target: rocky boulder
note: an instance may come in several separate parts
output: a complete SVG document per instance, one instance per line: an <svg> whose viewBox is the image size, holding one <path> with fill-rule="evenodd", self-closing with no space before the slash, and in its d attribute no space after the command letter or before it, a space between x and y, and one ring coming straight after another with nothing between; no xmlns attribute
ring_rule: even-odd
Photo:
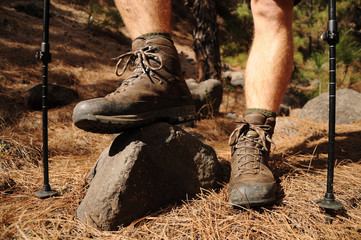
<svg viewBox="0 0 361 240"><path fill-rule="evenodd" d="M244 71L232 70L227 70L229 71L222 72L222 76L225 80L226 82L235 87L243 88L244 86L245 79L245 75Z"/></svg>
<svg viewBox="0 0 361 240"><path fill-rule="evenodd" d="M223 90L221 81L214 79L209 79L203 82L197 83L195 79L186 80L187 85L191 92L195 107L197 112L199 111L202 115L205 115L214 113L218 113L220 105L222 101Z"/></svg>
<svg viewBox="0 0 361 240"><path fill-rule="evenodd" d="M220 164L213 149L180 128L166 123L155 123L144 127L129 130L117 136L110 146L104 150L87 177L87 181L90 185L85 196L77 210L76 217L82 221L102 230L116 230L121 225L128 225L133 221L169 204L193 197L200 192L201 188L207 189L218 188L220 182L227 182L230 170Z"/></svg>
<svg viewBox="0 0 361 240"><path fill-rule="evenodd" d="M361 121L361 93L351 89L342 89L336 91L336 124L349 124L356 123ZM304 107L297 113L297 117L306 119L310 119L316 121L328 122L329 114L329 93L324 93L319 96L313 99L306 103Z"/></svg>

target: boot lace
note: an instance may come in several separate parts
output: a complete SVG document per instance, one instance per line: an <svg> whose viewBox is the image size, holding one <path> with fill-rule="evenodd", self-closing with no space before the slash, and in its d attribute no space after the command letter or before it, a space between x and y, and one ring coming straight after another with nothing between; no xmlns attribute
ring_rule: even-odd
<svg viewBox="0 0 361 240"><path fill-rule="evenodd" d="M232 154L236 154L237 157L235 159L237 162L238 171L235 171L239 174L258 174L261 169L261 163L263 163L263 158L268 151L270 150L268 146L273 143L271 137L268 132L272 129L270 125L255 125L248 123L243 119L236 123L240 123L230 136L229 141L229 145L232 146ZM256 132L258 136L246 136L249 130Z"/></svg>
<svg viewBox="0 0 361 240"><path fill-rule="evenodd" d="M160 70L163 66L163 60L159 54L157 54L157 48L150 46L145 47L135 51L131 51L112 59L113 60L117 61L115 72L116 76L122 76L126 71L132 62L134 65L133 74L123 81L120 88L119 88L113 93L117 93L125 89L123 88L129 85L132 85L132 80L139 77L143 74L146 74L153 83L153 79L151 76L155 75L154 71ZM157 63L156 67L151 65L150 59ZM161 78L155 78L160 82L161 82Z"/></svg>
<svg viewBox="0 0 361 240"><path fill-rule="evenodd" d="M141 49L135 51L131 51L127 53L121 55L117 57L112 59L113 60L117 61L116 68L115 72L117 76L121 76L124 74L130 63L135 61L135 59L139 59L140 64L136 64L140 66L137 66L134 70L139 68L145 73L149 72L150 70L155 71L161 69L163 66L163 61L160 55L156 54L157 48L150 46L148 46ZM152 66L148 60L152 59L158 62L160 66ZM121 65L123 65L120 72L119 70Z"/></svg>

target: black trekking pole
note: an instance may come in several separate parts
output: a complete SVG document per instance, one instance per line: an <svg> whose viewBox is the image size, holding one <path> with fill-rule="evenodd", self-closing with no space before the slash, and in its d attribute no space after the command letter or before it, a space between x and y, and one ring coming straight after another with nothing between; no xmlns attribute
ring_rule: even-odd
<svg viewBox="0 0 361 240"><path fill-rule="evenodd" d="M42 69L42 103L43 131L43 160L44 182L43 189L37 192L36 191L36 196L40 198L47 198L53 196L57 194L57 192L52 190L49 184L48 157L48 121L47 102L48 80L48 64L51 60L51 55L49 49L49 14L50 0L44 0L43 25L43 41L41 45L41 51L36 53L36 57L43 62Z"/></svg>
<svg viewBox="0 0 361 240"><path fill-rule="evenodd" d="M337 28L336 13L336 0L329 0L329 19L328 24L327 31L322 34L321 38L329 44L329 141L328 158L327 181L327 190L324 199L318 200L316 202L319 206L325 209L326 215L326 223L333 223L331 218L335 210L342 208L343 204L335 200L333 189L334 171L335 159L334 155L335 135L336 101L336 46L339 41L339 33Z"/></svg>

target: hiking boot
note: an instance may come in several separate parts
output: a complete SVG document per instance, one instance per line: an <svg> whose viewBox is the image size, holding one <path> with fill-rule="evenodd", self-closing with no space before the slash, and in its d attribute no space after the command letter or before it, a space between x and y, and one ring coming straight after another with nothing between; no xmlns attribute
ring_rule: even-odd
<svg viewBox="0 0 361 240"><path fill-rule="evenodd" d="M118 62L116 68L116 73L119 77L126 71L129 66L133 67L131 74L124 80L119 88L115 91L102 98L91 99L78 103L74 109L73 116L73 121L76 126L84 130L97 133L118 133L128 128L143 126L152 122L159 121L164 121L175 124L193 120L195 113L193 102L190 92L182 76L178 54L174 46L172 41L162 37L152 37L147 39L141 38L136 38L132 45L132 51L117 57Z"/></svg>
<svg viewBox="0 0 361 240"><path fill-rule="evenodd" d="M272 173L269 169L268 164L270 150L271 140L275 124L275 118L266 116L260 113L251 113L237 121L238 125L231 135L229 141L232 148L231 171L231 176L228 191L230 204L237 206L258 206L270 204L275 200L275 179Z"/></svg>

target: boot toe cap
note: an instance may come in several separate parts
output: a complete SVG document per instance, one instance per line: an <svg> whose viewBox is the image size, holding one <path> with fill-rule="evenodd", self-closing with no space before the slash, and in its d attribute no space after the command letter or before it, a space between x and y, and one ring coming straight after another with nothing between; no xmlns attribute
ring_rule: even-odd
<svg viewBox="0 0 361 240"><path fill-rule="evenodd" d="M96 99L92 99L80 102L76 105L73 111L73 114L72 119L74 123L76 123L83 120L94 120L96 119L94 115L103 112L107 107L106 108L107 103L101 99L103 98L98 98Z"/></svg>
<svg viewBox="0 0 361 240"><path fill-rule="evenodd" d="M229 195L229 204L237 206L246 206L244 207L252 206L250 207L257 206L266 205L271 203L275 201L275 182L270 183L254 184L250 184L239 186L233 186L229 187L228 191Z"/></svg>

